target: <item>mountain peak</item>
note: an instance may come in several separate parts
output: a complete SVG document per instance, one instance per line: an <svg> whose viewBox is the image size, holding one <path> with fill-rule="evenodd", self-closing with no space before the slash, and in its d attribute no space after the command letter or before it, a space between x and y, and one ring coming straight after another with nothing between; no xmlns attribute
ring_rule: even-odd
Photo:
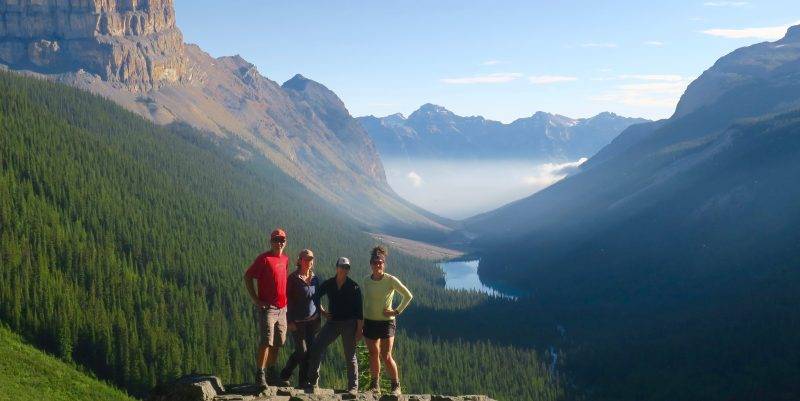
<svg viewBox="0 0 800 401"><path fill-rule="evenodd" d="M444 107L430 103L427 103L423 105L416 111L420 112L431 113L450 113L450 111Z"/></svg>
<svg viewBox="0 0 800 401"><path fill-rule="evenodd" d="M383 117L383 119L387 120L398 121L402 121L406 120L406 117L401 113L396 113Z"/></svg>
<svg viewBox="0 0 800 401"><path fill-rule="evenodd" d="M290 79L283 83L282 88L287 89L298 91L304 91L309 84L314 84L319 86L324 87L324 86L312 80L307 78L301 74L298 73Z"/></svg>
<svg viewBox="0 0 800 401"><path fill-rule="evenodd" d="M800 42L800 25L797 25L790 27L787 31L786 35L781 40L781 42Z"/></svg>
<svg viewBox="0 0 800 401"><path fill-rule="evenodd" d="M610 118L619 117L618 115L612 112L606 111L599 113L593 117L590 118Z"/></svg>

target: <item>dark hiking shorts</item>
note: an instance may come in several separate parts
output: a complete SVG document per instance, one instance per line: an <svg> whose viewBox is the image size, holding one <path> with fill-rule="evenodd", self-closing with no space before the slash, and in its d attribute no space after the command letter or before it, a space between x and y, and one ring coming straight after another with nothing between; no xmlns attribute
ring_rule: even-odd
<svg viewBox="0 0 800 401"><path fill-rule="evenodd" d="M395 336L396 328L396 320L388 320L384 321L380 320L374 320L364 319L363 334L366 338L373 340L390 338Z"/></svg>

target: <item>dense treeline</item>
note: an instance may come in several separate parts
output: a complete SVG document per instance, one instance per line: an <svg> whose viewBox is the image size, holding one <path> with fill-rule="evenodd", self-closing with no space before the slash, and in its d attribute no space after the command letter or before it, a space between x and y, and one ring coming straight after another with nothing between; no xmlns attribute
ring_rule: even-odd
<svg viewBox="0 0 800 401"><path fill-rule="evenodd" d="M216 143L212 138L184 126L158 127L103 99L62 86L0 72L0 302L0 318L37 345L90 369L100 377L111 381L140 396L159 381L192 371L214 372L230 383L251 380L256 337L252 307L242 287L242 271L265 246L266 232L277 225L289 230L289 253L311 246L317 255L320 274L330 276L336 255L352 256L356 279L366 275L368 250L374 241L264 159L242 161L235 150L248 152L246 144ZM402 363L408 391L486 392L506 400L553 400L563 395L557 379L552 380L532 349L502 347L488 343L440 340L418 334L405 336L398 342L397 357ZM419 327L426 311L466 310L487 301L473 293L443 291L441 272L429 264L395 252L390 256L391 268L414 290L416 311L405 318L409 326L437 337L436 328ZM327 385L343 384L342 363L325 363ZM524 380L501 374L514 369ZM339 359L338 347L328 358Z"/></svg>

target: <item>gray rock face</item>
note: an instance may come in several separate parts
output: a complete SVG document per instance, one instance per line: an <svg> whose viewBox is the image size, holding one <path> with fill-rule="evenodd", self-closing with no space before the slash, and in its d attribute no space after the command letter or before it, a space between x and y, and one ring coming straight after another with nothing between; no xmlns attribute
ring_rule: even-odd
<svg viewBox="0 0 800 401"><path fill-rule="evenodd" d="M155 388L151 393L147 401L339 401L350 400L373 401L495 401L488 397L483 395L450 396L438 395L403 395L399 396L387 395L377 395L370 393L360 393L356 395L327 389L320 389L312 394L294 388L268 387L263 390L253 385L228 386L226 390L217 377L205 375L189 375L181 378L171 383L163 384Z"/></svg>
<svg viewBox="0 0 800 401"><path fill-rule="evenodd" d="M46 73L71 71L81 69L100 76L106 81L120 85L133 92L142 92L184 79L188 68L183 52L182 34L176 27L172 0L0 0L0 62L15 68L23 68Z"/></svg>

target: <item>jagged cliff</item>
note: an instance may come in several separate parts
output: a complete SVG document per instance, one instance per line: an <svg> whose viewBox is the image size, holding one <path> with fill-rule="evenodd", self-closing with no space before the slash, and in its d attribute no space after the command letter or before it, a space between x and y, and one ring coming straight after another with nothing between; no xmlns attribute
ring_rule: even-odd
<svg viewBox="0 0 800 401"><path fill-rule="evenodd" d="M284 87L260 74L256 67L239 56L213 58L196 45L186 45L176 24L173 0L0 0L0 65L75 86L102 95L160 124L182 121L225 139L245 158L264 156L307 187L371 229L399 227L445 232L449 230L436 218L402 200L389 188L381 162L372 141L336 95L319 83L297 76Z"/></svg>
<svg viewBox="0 0 800 401"><path fill-rule="evenodd" d="M0 0L0 61L14 68L24 68L54 73L84 69L108 82L120 85L133 92L143 92L185 79L187 71L187 65L183 50L182 34L176 27L173 0Z"/></svg>

